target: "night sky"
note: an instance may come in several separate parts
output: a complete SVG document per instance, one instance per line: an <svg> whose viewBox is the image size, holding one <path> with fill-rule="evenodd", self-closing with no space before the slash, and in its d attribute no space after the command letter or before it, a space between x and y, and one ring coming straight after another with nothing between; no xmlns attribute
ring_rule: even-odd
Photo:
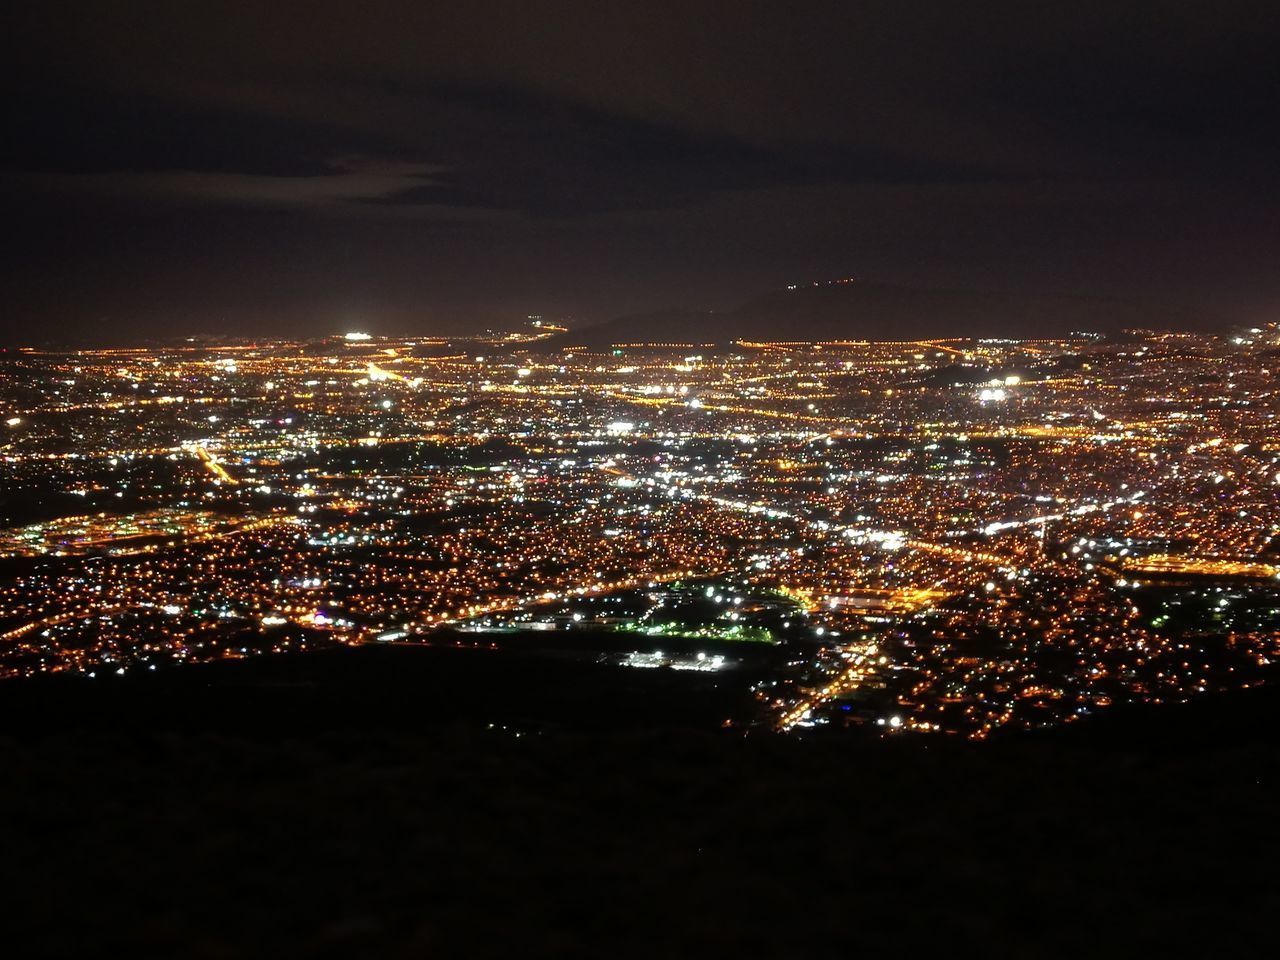
<svg viewBox="0 0 1280 960"><path fill-rule="evenodd" d="M723 3L137 2L29 3L8 15L0 47L8 76L0 175L7 239L0 275L0 339L8 343L60 338L126 339L173 333L443 332L509 325L532 313L586 323L669 306L725 308L784 283L847 276L930 287L1126 297L1192 306L1238 323L1280 317L1280 6L1263 3Z"/></svg>

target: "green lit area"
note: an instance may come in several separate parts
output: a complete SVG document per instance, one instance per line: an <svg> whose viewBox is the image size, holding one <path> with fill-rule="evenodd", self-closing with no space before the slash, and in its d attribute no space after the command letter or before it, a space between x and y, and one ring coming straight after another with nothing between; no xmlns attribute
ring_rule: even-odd
<svg viewBox="0 0 1280 960"><path fill-rule="evenodd" d="M739 624L728 626L722 626L711 624L699 627L691 627L676 623L646 624L637 623L616 625L615 629L624 632L637 633L653 637L673 637L693 639L704 639L730 642L777 643L778 641L770 631L762 627Z"/></svg>

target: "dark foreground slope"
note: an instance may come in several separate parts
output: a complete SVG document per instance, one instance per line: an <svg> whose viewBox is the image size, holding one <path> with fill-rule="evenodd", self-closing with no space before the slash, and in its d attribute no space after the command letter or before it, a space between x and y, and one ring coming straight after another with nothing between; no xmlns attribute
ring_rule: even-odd
<svg viewBox="0 0 1280 960"><path fill-rule="evenodd" d="M1269 955L1278 903L1275 696L1264 690L1178 708L1102 718L1092 726L986 744L744 736L704 723L715 711L678 705L715 690L660 686L651 701L624 686L606 692L627 722L593 723L595 698L551 709L552 724L528 714L537 692L564 693L561 682L522 667L528 689L502 678L496 688L516 693L464 709L484 669L416 651L360 651L186 672L90 689L78 683L6 686L0 755L6 938L13 956L337 957L484 956L760 956L980 954L997 957Z"/></svg>

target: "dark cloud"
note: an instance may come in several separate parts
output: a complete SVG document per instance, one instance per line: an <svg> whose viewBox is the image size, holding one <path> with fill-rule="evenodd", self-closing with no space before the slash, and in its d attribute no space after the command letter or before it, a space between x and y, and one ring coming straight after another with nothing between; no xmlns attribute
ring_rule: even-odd
<svg viewBox="0 0 1280 960"><path fill-rule="evenodd" d="M191 169L105 172L101 173L11 173L10 183L27 193L28 202L50 195L86 204L100 202L172 214L174 207L209 206L240 207L351 217L394 214L457 220L494 219L501 211L435 203L427 199L439 190L438 175L442 169L421 164L354 158L332 160L325 171L305 174L255 173Z"/></svg>
<svg viewBox="0 0 1280 960"><path fill-rule="evenodd" d="M1280 214L1278 10L1266 4L762 3L747 2L621 3L151 3L145 2L27 4L0 40L8 73L0 178L14 251L0 278L0 308L18 335L60 323L73 333L109 313L134 329L303 327L358 312L375 324L409 326L558 311L602 317L676 303L723 305L773 283L849 272L908 282L1081 292L1176 300L1252 317L1277 305L1280 283L1271 264Z"/></svg>

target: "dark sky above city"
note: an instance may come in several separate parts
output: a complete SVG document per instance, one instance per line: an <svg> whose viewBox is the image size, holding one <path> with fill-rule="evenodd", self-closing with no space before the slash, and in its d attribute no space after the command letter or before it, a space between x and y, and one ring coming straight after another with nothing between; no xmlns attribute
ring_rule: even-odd
<svg viewBox="0 0 1280 960"><path fill-rule="evenodd" d="M9 244L0 271L0 313L5 343L60 337L131 338L175 333L434 332L510 324L530 313L589 322L670 306L725 308L784 283L848 276L931 287L1115 296L1195 307L1237 322L1280 318L1280 6L1262 3L657 2L137 2L32 3L8 14L2 44L7 90L0 181Z"/></svg>

